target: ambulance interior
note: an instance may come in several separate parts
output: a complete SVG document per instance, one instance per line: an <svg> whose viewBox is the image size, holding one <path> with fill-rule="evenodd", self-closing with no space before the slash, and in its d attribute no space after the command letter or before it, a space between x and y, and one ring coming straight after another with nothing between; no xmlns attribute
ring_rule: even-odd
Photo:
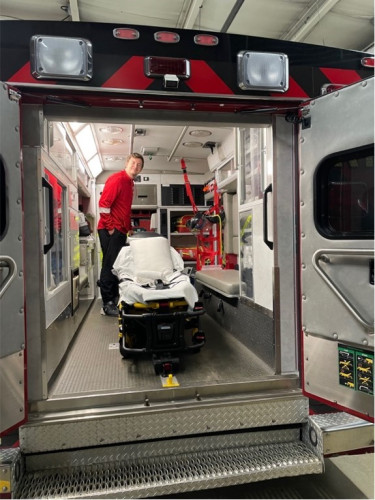
<svg viewBox="0 0 375 500"><path fill-rule="evenodd" d="M54 411L117 404L145 404L192 399L213 398L250 392L299 389L294 318L292 311L285 317L283 343L289 346L284 353L273 321L273 301L272 192L262 193L272 183L275 128L277 123L284 138L283 154L291 156L292 126L281 117L272 124L269 118L243 116L234 118L211 116L212 121L199 117L161 120L155 121L151 114L141 114L143 120L130 123L126 117L111 122L106 114L90 122L86 115L71 117L64 112L63 116L46 116L44 123L44 149L42 164L49 177L65 171L57 183L63 196L65 182L77 185L78 204L82 206L92 230L91 236L79 238L79 256L72 256L72 240L78 231L72 232L72 209L68 210L65 222L68 240L66 261L71 279L71 304L61 311L53 305L54 288L59 286L50 273L53 258L46 256L46 329L42 341L44 350L42 393L32 374L40 368L33 362L29 371L29 385L33 411ZM136 182L133 204L133 223L136 231L154 231L163 235L182 257L186 271L197 291L205 312L200 318L200 329L204 331L206 343L197 353L182 355L173 390L166 391L163 379L157 375L148 354L123 358L119 351L119 322L117 318L101 315L100 290L97 285L101 255L96 229L98 218L98 199L109 174L122 169L129 151L141 152L145 159L144 169ZM185 161L189 181L198 211L205 211L213 202L213 191L202 188L215 181L225 215L224 220L212 229L222 232L222 266L217 259L205 265L198 280L196 273L196 233L189 231L185 223L194 213L186 188L181 168L181 158ZM293 225L291 220L290 248L284 251L288 261L289 306L294 308L295 294L294 288ZM223 274L205 281L205 269L220 270L224 267ZM58 250L56 237L52 254L64 253L64 244ZM288 174L288 189L292 190L291 178Z"/></svg>

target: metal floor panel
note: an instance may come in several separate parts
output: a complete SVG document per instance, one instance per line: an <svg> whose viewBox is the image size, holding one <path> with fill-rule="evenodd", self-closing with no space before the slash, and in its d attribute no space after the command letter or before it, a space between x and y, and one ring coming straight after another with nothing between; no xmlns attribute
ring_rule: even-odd
<svg viewBox="0 0 375 500"><path fill-rule="evenodd" d="M116 345L118 341L118 319L100 315L100 301L97 301L89 313L83 326L77 336L65 363L50 390L49 399L64 397L114 391L128 391L161 389L161 379L155 374L150 356L145 355L136 360L123 360ZM206 335L207 343L198 354L187 354L183 356L184 365L176 375L181 388L199 384L243 382L273 375L272 370L231 335L217 328L209 317L206 315L201 318L201 323Z"/></svg>

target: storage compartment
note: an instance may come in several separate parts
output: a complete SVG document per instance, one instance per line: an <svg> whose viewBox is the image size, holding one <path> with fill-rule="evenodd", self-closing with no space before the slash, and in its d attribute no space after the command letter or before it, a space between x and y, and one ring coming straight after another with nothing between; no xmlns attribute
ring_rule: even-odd
<svg viewBox="0 0 375 500"><path fill-rule="evenodd" d="M133 207L142 206L157 206L157 185L135 183L133 202Z"/></svg>

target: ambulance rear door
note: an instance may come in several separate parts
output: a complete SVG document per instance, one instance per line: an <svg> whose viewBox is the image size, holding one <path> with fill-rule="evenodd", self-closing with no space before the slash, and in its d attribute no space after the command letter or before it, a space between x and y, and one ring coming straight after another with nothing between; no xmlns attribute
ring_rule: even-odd
<svg viewBox="0 0 375 500"><path fill-rule="evenodd" d="M0 129L0 257L0 389L1 395L0 418L1 425L0 434L22 423L25 417L25 355L24 280L23 251L23 214L22 191L22 168L21 159L19 94L3 84L0 89L0 110L3 125Z"/></svg>
<svg viewBox="0 0 375 500"><path fill-rule="evenodd" d="M374 224L374 159L373 144L374 82L372 78L319 97L304 108L304 115L300 133L300 266L301 272L302 350L303 388L307 396L370 420L373 419L374 337L374 259L373 246Z"/></svg>

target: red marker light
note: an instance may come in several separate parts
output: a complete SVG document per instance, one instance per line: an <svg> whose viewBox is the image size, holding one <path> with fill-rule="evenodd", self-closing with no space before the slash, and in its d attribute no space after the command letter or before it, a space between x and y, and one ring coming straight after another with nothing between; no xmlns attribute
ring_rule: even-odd
<svg viewBox="0 0 375 500"><path fill-rule="evenodd" d="M207 34L198 34L194 36L194 43L198 45L209 46L214 46L218 45L219 41L218 37L213 35Z"/></svg>
<svg viewBox="0 0 375 500"><path fill-rule="evenodd" d="M177 33L165 31L161 31L154 33L154 39L159 42L166 43L177 43L180 41L180 37Z"/></svg>
<svg viewBox="0 0 375 500"><path fill-rule="evenodd" d="M361 62L362 66L370 68L374 68L374 57L363 57L361 60Z"/></svg>
<svg viewBox="0 0 375 500"><path fill-rule="evenodd" d="M130 28L117 28L113 30L113 36L116 38L129 40L133 40L138 39L140 35L138 30Z"/></svg>

